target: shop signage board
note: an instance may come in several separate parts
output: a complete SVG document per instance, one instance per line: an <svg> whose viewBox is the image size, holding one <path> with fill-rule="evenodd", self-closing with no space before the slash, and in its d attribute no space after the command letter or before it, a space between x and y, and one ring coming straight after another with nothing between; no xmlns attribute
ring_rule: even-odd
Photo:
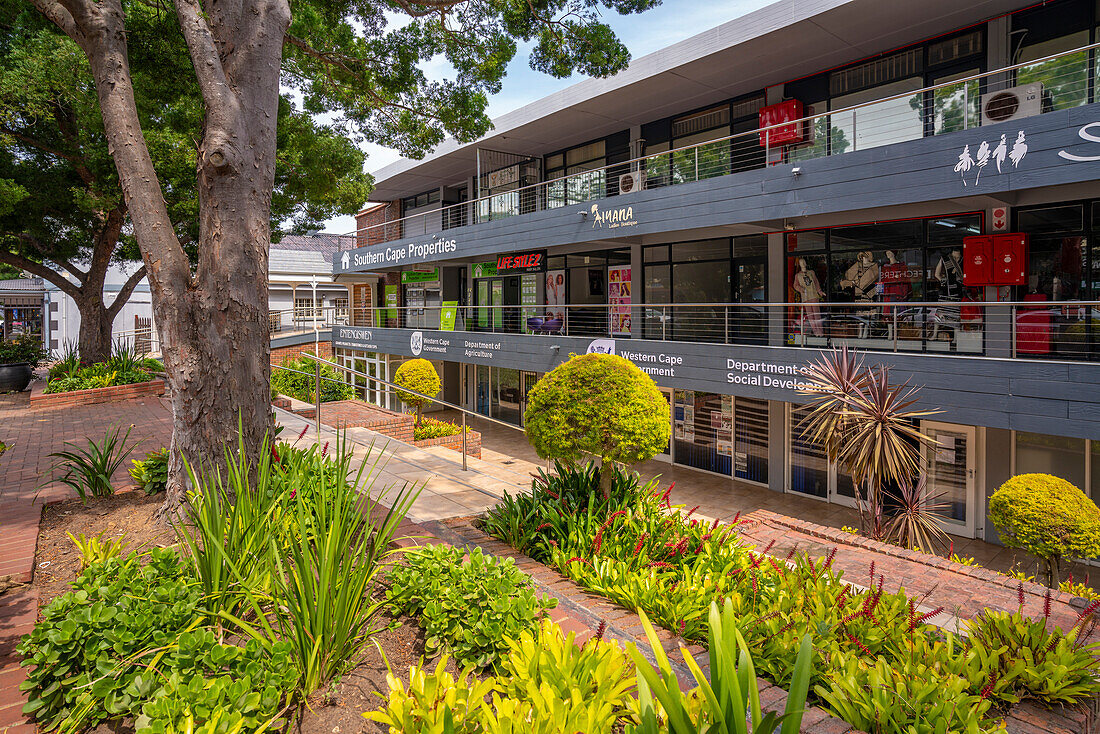
<svg viewBox="0 0 1100 734"><path fill-rule="evenodd" d="M384 310L384 317L389 318L398 319L399 287L396 285L386 285L384 288L384 296L386 307Z"/></svg>
<svg viewBox="0 0 1100 734"><path fill-rule="evenodd" d="M524 252L502 254L498 256L495 267L498 274L503 275L542 272L546 270L546 250L537 250Z"/></svg>
<svg viewBox="0 0 1100 734"><path fill-rule="evenodd" d="M491 277L498 275L496 267L496 261L492 261L490 262L486 262L474 263L472 267L472 277L476 279L478 278Z"/></svg>
<svg viewBox="0 0 1100 734"><path fill-rule="evenodd" d="M401 274L401 280L402 284L412 284L430 282L438 282L440 279L440 269L437 267L430 270L421 270L403 271Z"/></svg>

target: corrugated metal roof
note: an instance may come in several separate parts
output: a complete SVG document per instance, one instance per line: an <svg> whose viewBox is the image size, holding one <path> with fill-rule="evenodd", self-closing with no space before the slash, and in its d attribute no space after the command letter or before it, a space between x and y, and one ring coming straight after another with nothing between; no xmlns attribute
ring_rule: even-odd
<svg viewBox="0 0 1100 734"><path fill-rule="evenodd" d="M24 294L37 292L44 293L45 289L43 278L16 278L10 279L0 280L0 293L15 293Z"/></svg>
<svg viewBox="0 0 1100 734"><path fill-rule="evenodd" d="M342 250L355 248L355 237L325 233L315 233L304 235L285 235L278 243L272 243L269 255L269 273L274 275L283 274L315 274L326 277L332 276L332 255Z"/></svg>

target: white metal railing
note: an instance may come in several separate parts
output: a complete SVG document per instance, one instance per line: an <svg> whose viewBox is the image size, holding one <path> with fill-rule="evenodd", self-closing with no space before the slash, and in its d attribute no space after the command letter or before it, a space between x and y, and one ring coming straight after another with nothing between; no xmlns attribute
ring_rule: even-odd
<svg viewBox="0 0 1100 734"><path fill-rule="evenodd" d="M1043 86L1035 114L1095 102L1090 77L1098 70L1094 44L1036 59L831 110L816 111L796 121L776 124L557 178L357 229L357 246L380 243L414 235L435 233L457 226L560 207L572 206L620 194L618 176L627 173L644 173L639 188L648 189L695 181L784 163L788 164L935 135L966 130L986 124L981 107L982 96L1022 84L1039 83ZM956 171L967 184L1015 167L1027 153L1027 140L1023 134L984 140L977 136L961 145ZM798 144L774 145L770 138L791 126L799 126L807 140ZM592 216L600 214L597 204L592 206Z"/></svg>
<svg viewBox="0 0 1100 734"><path fill-rule="evenodd" d="M999 302L944 300L939 301L768 303L597 304L494 306L459 306L452 330L459 332L646 339L663 341L826 348L844 346L870 351L1088 360L1100 359L1100 301L1037 301ZM446 324L442 307L401 307L353 308L348 323L353 326L419 329L439 329Z"/></svg>

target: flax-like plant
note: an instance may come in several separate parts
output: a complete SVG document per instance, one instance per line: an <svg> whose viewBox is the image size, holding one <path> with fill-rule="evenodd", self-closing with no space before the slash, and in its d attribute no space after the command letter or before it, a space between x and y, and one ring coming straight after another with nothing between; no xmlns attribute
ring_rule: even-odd
<svg viewBox="0 0 1100 734"><path fill-rule="evenodd" d="M688 694L682 691L661 643L644 612L640 616L658 666L654 668L633 644L627 650L636 663L640 721L635 734L657 734L660 730L673 734L772 734L778 730L783 734L799 734L812 672L812 646L809 634L802 638L783 715L774 712L762 713L756 674L748 646L736 625L736 618L731 600L726 600L721 614L713 601L710 607L708 632L710 663L709 679L685 650L684 659L698 685L703 703L701 713L692 715ZM656 704L660 704L667 718L667 729L659 727Z"/></svg>
<svg viewBox="0 0 1100 734"><path fill-rule="evenodd" d="M184 463L192 489L184 506L183 522L174 526L181 544L186 547L194 576L200 581L211 613L226 612L235 613L241 609L249 591L269 592L274 560L271 545L276 519L281 509L280 495L276 490L273 454L265 437L257 465L253 467L247 458L242 439L236 454L226 447L224 476L220 471L198 471L184 458Z"/></svg>
<svg viewBox="0 0 1100 734"><path fill-rule="evenodd" d="M883 485L888 482L898 486L906 486L920 473L920 446L933 446L936 442L917 428L917 420L939 412L914 409L919 391L907 383L890 385L888 366L867 367L844 347L829 354L806 368L807 385L800 392L810 396L809 413L802 423L803 437L824 447L830 460L837 462L851 475L857 488L857 503L864 531L876 539L886 538L887 524L883 512ZM861 485L867 489L865 497L858 489Z"/></svg>
<svg viewBox="0 0 1100 734"><path fill-rule="evenodd" d="M107 430L103 441L99 443L89 439L86 449L71 442L65 443L71 449L48 454L56 460L52 468L53 472L65 472L57 480L73 489L84 504L89 493L94 497L105 497L114 494L111 477L124 463L141 441L127 446L127 442L134 426L130 425L125 434L120 437L122 426Z"/></svg>
<svg viewBox="0 0 1100 734"><path fill-rule="evenodd" d="M909 549L920 548L927 552L934 552L937 545L947 545L948 537L940 525L939 518L942 510L946 509L946 503L940 501L943 496L943 492L932 492L927 483L926 477L920 476L915 480L902 485L897 491L886 492L897 501L898 510L889 521L886 530L887 536L894 542Z"/></svg>

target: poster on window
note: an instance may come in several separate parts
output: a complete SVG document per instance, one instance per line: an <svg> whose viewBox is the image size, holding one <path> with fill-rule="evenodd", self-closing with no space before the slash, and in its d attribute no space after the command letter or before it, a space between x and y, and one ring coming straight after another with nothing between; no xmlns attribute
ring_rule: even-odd
<svg viewBox="0 0 1100 734"><path fill-rule="evenodd" d="M545 302L547 307L542 330L549 333L561 333L564 327L565 321L566 285L565 270L550 270L545 275Z"/></svg>
<svg viewBox="0 0 1100 734"><path fill-rule="evenodd" d="M630 266L614 266L608 268L608 301L610 310L611 332L612 336L629 336L631 332L631 294L632 286Z"/></svg>

